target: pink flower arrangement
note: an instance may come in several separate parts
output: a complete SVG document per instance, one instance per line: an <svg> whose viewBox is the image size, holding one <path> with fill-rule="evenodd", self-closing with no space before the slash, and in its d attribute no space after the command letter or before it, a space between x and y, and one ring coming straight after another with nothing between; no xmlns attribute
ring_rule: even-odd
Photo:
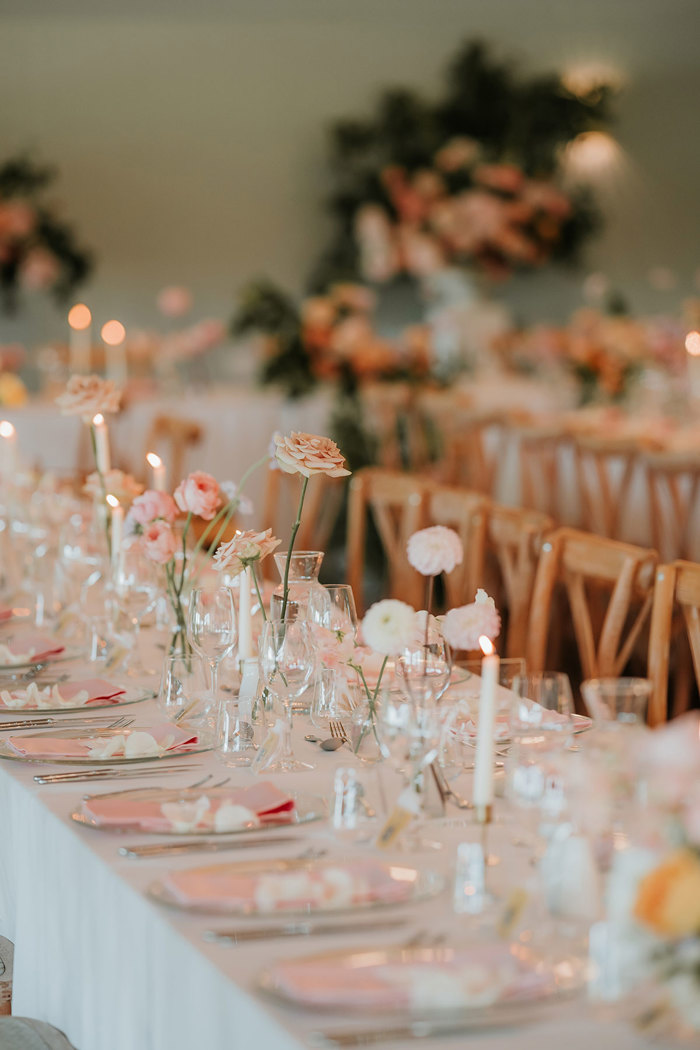
<svg viewBox="0 0 700 1050"><path fill-rule="evenodd" d="M424 576L436 576L442 573L449 573L463 561L463 545L457 533L452 529L438 525L417 531L408 539L407 554L410 565Z"/></svg>
<svg viewBox="0 0 700 1050"><path fill-rule="evenodd" d="M202 471L195 471L179 484L174 494L174 499L177 506L183 512L197 516L208 521L214 518L223 501L219 484L212 475Z"/></svg>
<svg viewBox="0 0 700 1050"><path fill-rule="evenodd" d="M443 620L442 628L444 638L453 650L473 651L479 648L479 638L483 635L492 640L500 635L501 619L493 599L487 595L485 591L479 588L474 602L448 611Z"/></svg>
<svg viewBox="0 0 700 1050"><path fill-rule="evenodd" d="M160 565L164 565L173 559L177 550L177 540L173 529L170 523L162 519L158 519L147 524L141 534L141 543L145 554L153 562Z"/></svg>

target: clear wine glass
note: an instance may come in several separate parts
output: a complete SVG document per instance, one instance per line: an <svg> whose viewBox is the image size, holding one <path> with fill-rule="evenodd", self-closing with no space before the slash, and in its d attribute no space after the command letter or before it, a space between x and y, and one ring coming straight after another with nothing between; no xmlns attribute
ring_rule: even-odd
<svg viewBox="0 0 700 1050"><path fill-rule="evenodd" d="M308 619L344 636L350 635L354 638L357 632L358 624L358 619L353 591L351 586L347 584L324 585L323 589L314 589L310 595L308 609Z"/></svg>
<svg viewBox="0 0 700 1050"><path fill-rule="evenodd" d="M143 618L155 605L159 590L154 564L141 553L137 545L122 549L113 570L112 579L112 592L118 608L130 623L133 635L133 641L127 662L127 675L142 676L155 673L143 665L140 648L140 631Z"/></svg>
<svg viewBox="0 0 700 1050"><path fill-rule="evenodd" d="M209 662L213 703L218 704L218 670L220 662L233 650L236 640L236 619L232 590L227 587L219 587L213 590L201 588L192 590L188 608L188 635L193 648Z"/></svg>
<svg viewBox="0 0 700 1050"><path fill-rule="evenodd" d="M437 630L431 629L426 640L418 644L406 648L399 654L395 668L396 679L405 692L407 697L415 704L423 706L437 703L449 686L452 667L452 654L448 644Z"/></svg>
<svg viewBox="0 0 700 1050"><path fill-rule="evenodd" d="M309 770L315 767L295 759L292 746L293 701L301 696L309 684L315 671L316 658L311 633L307 621L269 620L264 623L259 642L259 664L262 678L268 691L283 704L286 714L286 721L282 752L278 762L266 769L278 772L289 772Z"/></svg>

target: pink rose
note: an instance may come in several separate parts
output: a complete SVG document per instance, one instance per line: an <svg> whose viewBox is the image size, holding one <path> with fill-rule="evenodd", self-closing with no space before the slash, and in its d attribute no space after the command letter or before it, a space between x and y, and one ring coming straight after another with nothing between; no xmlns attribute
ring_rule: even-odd
<svg viewBox="0 0 700 1050"><path fill-rule="evenodd" d="M444 572L449 573L463 561L463 547L460 538L453 529L438 525L419 530L409 538L407 546L408 560L412 567L424 576L435 576Z"/></svg>
<svg viewBox="0 0 700 1050"><path fill-rule="evenodd" d="M158 519L162 519L172 524L177 516L177 507L173 499L168 493L152 490L146 490L143 494L136 497L131 508L130 515L137 524L145 526Z"/></svg>
<svg viewBox="0 0 700 1050"><path fill-rule="evenodd" d="M442 627L443 635L450 647L456 650L472 651L479 648L479 638L483 635L490 639L496 638L500 634L501 620L493 600L480 588L474 602L448 611L444 618Z"/></svg>
<svg viewBox="0 0 700 1050"><path fill-rule="evenodd" d="M161 290L157 298L157 304L160 311L164 316L173 318L180 317L188 313L192 307L193 301L191 292L185 287L179 286L170 286Z"/></svg>
<svg viewBox="0 0 700 1050"><path fill-rule="evenodd" d="M144 552L150 560L157 564L165 564L173 558L177 549L177 540L173 529L166 521L156 520L147 525L142 534L141 541Z"/></svg>
<svg viewBox="0 0 700 1050"><path fill-rule="evenodd" d="M214 477L202 471L195 471L182 481L175 491L174 500L180 510L187 513L191 513L205 520L212 520L222 503L221 491L218 484Z"/></svg>
<svg viewBox="0 0 700 1050"><path fill-rule="evenodd" d="M232 576L238 575L242 570L253 563L264 559L278 547L281 541L273 536L271 528L261 532L250 530L243 532L237 532L232 540L219 546L214 555L214 569L218 571L229 571Z"/></svg>

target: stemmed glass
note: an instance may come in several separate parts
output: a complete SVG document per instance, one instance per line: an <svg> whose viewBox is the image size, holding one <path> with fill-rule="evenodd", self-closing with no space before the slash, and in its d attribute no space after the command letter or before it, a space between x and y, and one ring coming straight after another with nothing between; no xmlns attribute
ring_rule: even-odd
<svg viewBox="0 0 700 1050"><path fill-rule="evenodd" d="M437 703L449 687L452 665L452 657L450 647L436 628L430 628L423 642L404 649L398 656L395 670L397 680L412 703L422 706Z"/></svg>
<svg viewBox="0 0 700 1050"><path fill-rule="evenodd" d="M358 619L353 591L351 586L347 584L324 585L323 589L314 589L310 596L308 608L308 619L335 632L355 636L358 628Z"/></svg>
<svg viewBox="0 0 700 1050"><path fill-rule="evenodd" d="M140 676L155 673L143 666L140 649L140 629L143 618L155 605L159 591L154 565L140 551L136 544L122 550L113 571L112 580L112 590L118 608L129 620L133 633L133 642L127 664L127 675Z"/></svg>
<svg viewBox="0 0 700 1050"><path fill-rule="evenodd" d="M218 700L218 670L220 662L231 652L235 645L237 634L233 595L229 587L219 587L214 590L194 589L191 594L188 609L188 635L193 648L208 661L210 669L212 697L215 706Z"/></svg>
<svg viewBox="0 0 700 1050"><path fill-rule="evenodd" d="M309 770L315 767L295 759L292 746L293 701L301 696L309 684L315 671L315 654L309 624L305 621L269 620L264 623L259 642L259 666L264 683L269 692L283 704L286 714L285 730L281 755L278 761L267 769L277 772L289 772Z"/></svg>

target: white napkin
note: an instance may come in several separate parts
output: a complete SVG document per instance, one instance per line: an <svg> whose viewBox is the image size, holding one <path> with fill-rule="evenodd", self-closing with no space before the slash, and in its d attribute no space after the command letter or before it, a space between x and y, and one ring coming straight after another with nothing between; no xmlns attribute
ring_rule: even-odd
<svg viewBox="0 0 700 1050"><path fill-rule="evenodd" d="M119 733L113 736L102 738L95 738L87 744L89 745L88 757L99 759L108 759L124 753L125 745L125 737Z"/></svg>
<svg viewBox="0 0 700 1050"><path fill-rule="evenodd" d="M258 826L260 822L257 816L254 812L243 806L230 803L225 803L216 810L213 817L215 831L222 832L230 831L247 826Z"/></svg>
<svg viewBox="0 0 700 1050"><path fill-rule="evenodd" d="M117 734L113 736L104 738L96 738L88 742L89 749L88 756L97 759L106 759L123 755L127 758L147 757L161 754L165 748L158 744L152 735L143 731L136 731L127 735Z"/></svg>
<svg viewBox="0 0 700 1050"><path fill-rule="evenodd" d="M327 868L317 873L316 878L311 878L307 872L290 872L279 874L275 873L261 876L256 886L255 893L256 904L261 911L272 911L285 904L297 901L308 902L319 908L341 907L351 905L355 895L369 892L369 888L364 880L359 880L350 873L339 868Z"/></svg>
<svg viewBox="0 0 700 1050"><path fill-rule="evenodd" d="M136 731L129 734L126 738L124 753L126 758L145 757L159 755L169 747L174 741L174 737L166 739L162 747L149 732L141 731Z"/></svg>
<svg viewBox="0 0 700 1050"><path fill-rule="evenodd" d="M69 698L64 698L57 685L41 689L36 683L31 682L25 691L20 690L13 693L8 691L0 691L0 699L6 708L20 709L27 707L41 709L60 707L84 706L90 696L87 690L82 690Z"/></svg>
<svg viewBox="0 0 700 1050"><path fill-rule="evenodd" d="M210 808L210 802L207 796L202 796L194 802L184 801L178 801L161 804L161 811L163 815L171 824L175 832L184 834L195 829L202 823Z"/></svg>

